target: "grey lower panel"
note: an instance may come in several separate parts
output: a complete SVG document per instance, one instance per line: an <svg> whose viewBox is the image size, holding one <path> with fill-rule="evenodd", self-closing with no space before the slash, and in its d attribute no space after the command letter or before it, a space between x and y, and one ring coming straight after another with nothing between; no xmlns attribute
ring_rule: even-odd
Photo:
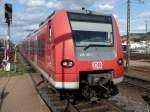
<svg viewBox="0 0 150 112"><path fill-rule="evenodd" d="M116 56L116 51L114 47L91 47L86 50L83 49L86 47L75 47L75 52L78 60L111 60L115 58Z"/></svg>

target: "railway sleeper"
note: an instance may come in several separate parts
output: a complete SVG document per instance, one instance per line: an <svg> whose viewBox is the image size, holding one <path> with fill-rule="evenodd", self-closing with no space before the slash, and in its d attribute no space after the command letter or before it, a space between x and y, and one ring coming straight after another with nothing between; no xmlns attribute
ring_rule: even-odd
<svg viewBox="0 0 150 112"><path fill-rule="evenodd" d="M75 105L76 108L80 109L84 108L93 107L98 105L99 107L99 104L94 104L87 102L88 103L83 103Z"/></svg>
<svg viewBox="0 0 150 112"><path fill-rule="evenodd" d="M63 112L63 111L66 107L67 103L68 102L60 100L60 98L54 94L45 94L44 92L44 96L42 93L41 95L43 99L46 103L53 111L54 112Z"/></svg>
<svg viewBox="0 0 150 112"><path fill-rule="evenodd" d="M43 97L43 98L46 103L53 111L54 112L63 112L63 111L66 107L67 103L64 101L58 100L60 99L55 97L53 100L51 96L51 99L48 95L47 97Z"/></svg>
<svg viewBox="0 0 150 112"><path fill-rule="evenodd" d="M52 112L63 112L65 109L67 105L68 104L63 104L60 102L55 102L55 105L54 102L49 101L51 102L48 103L49 107L54 111Z"/></svg>
<svg viewBox="0 0 150 112"><path fill-rule="evenodd" d="M63 101L56 101L52 104L57 105L61 105L59 106L63 105L67 105L67 101L65 100Z"/></svg>
<svg viewBox="0 0 150 112"><path fill-rule="evenodd" d="M107 105L100 105L93 107L89 107L81 109L80 108L80 112L105 112L110 110Z"/></svg>
<svg viewBox="0 0 150 112"><path fill-rule="evenodd" d="M49 102L47 101L55 102L59 102L61 100L57 97L49 97L48 95L43 97L45 101L46 101Z"/></svg>

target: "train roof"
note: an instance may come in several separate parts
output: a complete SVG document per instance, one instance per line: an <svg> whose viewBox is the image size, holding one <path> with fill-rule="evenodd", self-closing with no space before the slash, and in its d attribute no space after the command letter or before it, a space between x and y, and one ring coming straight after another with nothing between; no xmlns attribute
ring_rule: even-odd
<svg viewBox="0 0 150 112"><path fill-rule="evenodd" d="M112 14L108 14L101 12L102 13L98 12L89 10L87 10L84 8L81 9L83 10L66 10L66 12L71 13L85 14L94 15L108 16L112 16ZM43 21L39 24L39 29L41 27L49 21L50 21L52 17L55 13L56 12L60 10L55 10L57 11L54 11ZM28 35L26 36L28 37L34 34L38 31L38 29L32 32Z"/></svg>
<svg viewBox="0 0 150 112"><path fill-rule="evenodd" d="M109 14L101 12L94 11L83 9L81 10L67 10L67 12L72 13L86 14L96 15L100 15L103 16L101 15L106 16L112 16L112 14Z"/></svg>
<svg viewBox="0 0 150 112"><path fill-rule="evenodd" d="M83 10L66 10L66 12L70 13L74 13L85 14L96 15L100 15L103 16L101 15L106 16L112 16L112 14L100 13L95 11L87 10L83 9L85 10L81 9ZM52 19L51 18L55 13L56 12L58 11L53 11L53 13L49 15L46 19L39 24L39 27L48 21Z"/></svg>

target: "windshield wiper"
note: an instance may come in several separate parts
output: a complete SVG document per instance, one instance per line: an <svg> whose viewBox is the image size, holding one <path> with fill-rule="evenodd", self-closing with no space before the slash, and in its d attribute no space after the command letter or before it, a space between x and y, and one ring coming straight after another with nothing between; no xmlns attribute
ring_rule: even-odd
<svg viewBox="0 0 150 112"><path fill-rule="evenodd" d="M90 47L101 47L105 46L110 47L112 45L102 44L90 44L88 45L83 49L86 50Z"/></svg>

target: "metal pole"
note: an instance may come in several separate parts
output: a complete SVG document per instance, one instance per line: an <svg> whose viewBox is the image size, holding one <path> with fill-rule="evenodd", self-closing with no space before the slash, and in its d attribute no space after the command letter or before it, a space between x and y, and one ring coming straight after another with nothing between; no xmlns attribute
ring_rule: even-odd
<svg viewBox="0 0 150 112"><path fill-rule="evenodd" d="M146 54L148 54L148 43L149 43L147 39L146 41ZM146 32L145 36L147 37L147 21L145 21L146 27Z"/></svg>
<svg viewBox="0 0 150 112"><path fill-rule="evenodd" d="M129 71L130 61L130 0L128 0L127 3L127 52L126 59L126 63L127 73Z"/></svg>
<svg viewBox="0 0 150 112"><path fill-rule="evenodd" d="M8 71L6 70L9 58L8 55L9 43L10 29L10 25L11 24L7 23L7 36L5 40L5 49L4 56L5 54L4 59L4 63L3 61L4 65L4 71Z"/></svg>
<svg viewBox="0 0 150 112"><path fill-rule="evenodd" d="M14 51L14 72L16 72L16 67L17 69L16 65L17 59L16 46L15 44Z"/></svg>
<svg viewBox="0 0 150 112"><path fill-rule="evenodd" d="M146 22L146 34L147 32L147 20Z"/></svg>
<svg viewBox="0 0 150 112"><path fill-rule="evenodd" d="M8 52L9 48L9 44L10 34L10 23L8 23L8 30L7 34L8 32L8 37L6 41L7 41L7 45L6 43L7 46L6 49ZM7 60L7 56L9 60L9 58L8 53L6 58Z"/></svg>
<svg viewBox="0 0 150 112"><path fill-rule="evenodd" d="M5 41L5 60L7 60L8 55L7 57L8 53L7 55L7 51L9 48L9 40L10 36L9 38L10 34L10 25L11 24L7 23L7 37Z"/></svg>
<svg viewBox="0 0 150 112"><path fill-rule="evenodd" d="M8 23L8 35L10 38L10 23ZM8 39L9 41L9 38Z"/></svg>

